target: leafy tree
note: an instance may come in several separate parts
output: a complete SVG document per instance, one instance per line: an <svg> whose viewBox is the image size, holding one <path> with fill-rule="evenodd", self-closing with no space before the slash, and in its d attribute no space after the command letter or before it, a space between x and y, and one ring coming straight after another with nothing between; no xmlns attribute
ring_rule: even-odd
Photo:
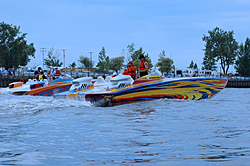
<svg viewBox="0 0 250 166"><path fill-rule="evenodd" d="M134 52L135 50L135 46L133 42L132 44L127 46L127 49L128 55L126 59L128 63L131 59L132 57L132 55ZM134 59L131 60L134 61Z"/></svg>
<svg viewBox="0 0 250 166"><path fill-rule="evenodd" d="M19 65L24 66L30 61L29 57L35 57L35 50L34 45L33 43L29 44L28 45L26 40L25 40L27 33L21 33L20 30L20 26L15 26L7 24L6 25L3 21L1 24L0 22L0 64L1 66L5 66L5 69L15 67L16 69Z"/></svg>
<svg viewBox="0 0 250 166"><path fill-rule="evenodd" d="M45 65L50 66L57 67L61 67L63 63L59 61L59 57L60 55L58 50L55 52L54 53L54 48L52 47L48 52L47 58L43 60L45 61Z"/></svg>
<svg viewBox="0 0 250 166"><path fill-rule="evenodd" d="M194 68L194 64L193 60L192 60L189 66L190 67L186 67L192 69Z"/></svg>
<svg viewBox="0 0 250 166"><path fill-rule="evenodd" d="M239 52L238 57L235 64L237 65L234 66L236 70L240 75L249 76L250 74L250 40L248 37L245 42L245 46L242 42L239 47Z"/></svg>
<svg viewBox="0 0 250 166"><path fill-rule="evenodd" d="M69 64L69 66L72 70L73 69L76 67L76 63L75 62L71 62L73 63Z"/></svg>
<svg viewBox="0 0 250 166"><path fill-rule="evenodd" d="M216 61L215 58L211 57L212 56L205 55L203 58L203 63L202 61L203 67L202 65L202 70L206 70L204 69L209 70L216 71L217 67L216 65Z"/></svg>
<svg viewBox="0 0 250 166"><path fill-rule="evenodd" d="M174 67L173 66L173 60L169 58L166 58L165 52L163 49L162 53L159 54L159 58L157 63L156 66L158 66L160 71L163 73L165 72L167 73L171 72Z"/></svg>
<svg viewBox="0 0 250 166"><path fill-rule="evenodd" d="M141 63L140 59L137 59L133 61L134 65L137 69L138 70L140 65L140 61Z"/></svg>
<svg viewBox="0 0 250 166"><path fill-rule="evenodd" d="M142 47L138 48L140 49L134 51L131 56L133 62L134 61L137 59L138 59L139 55L144 54L146 53L142 50ZM146 56L145 55L145 57L146 57Z"/></svg>
<svg viewBox="0 0 250 166"><path fill-rule="evenodd" d="M109 56L106 55L106 52L104 47L102 47L102 49L99 53L98 58L98 62L97 67L99 67L99 71L104 72L108 72L110 60L109 61Z"/></svg>
<svg viewBox="0 0 250 166"><path fill-rule="evenodd" d="M227 32L222 30L217 27L212 30L214 31L208 31L209 35L210 36L206 36L204 35L202 39L205 43L206 41L204 52L205 50L205 55L209 56L209 58L214 58L217 60L215 61L220 61L221 66L224 73L225 74L227 74L229 67L229 66L233 64L236 57L237 56L238 44L234 38L233 37L234 32L232 31Z"/></svg>
<svg viewBox="0 0 250 166"><path fill-rule="evenodd" d="M196 69L198 69L198 67L196 63L195 63L193 68Z"/></svg>
<svg viewBox="0 0 250 166"><path fill-rule="evenodd" d="M116 73L118 73L119 69L120 71L123 66L124 61L125 57L123 56L119 57L118 57L110 59L110 69L116 71Z"/></svg>
<svg viewBox="0 0 250 166"><path fill-rule="evenodd" d="M87 57L84 57L82 54L80 57L80 60L78 60L83 66L83 68L88 69L92 69L94 64L94 61L89 61L91 60Z"/></svg>

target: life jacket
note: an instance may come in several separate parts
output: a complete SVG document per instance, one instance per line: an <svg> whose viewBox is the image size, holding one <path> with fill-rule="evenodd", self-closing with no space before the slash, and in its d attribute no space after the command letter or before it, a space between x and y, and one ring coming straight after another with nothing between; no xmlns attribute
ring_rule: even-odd
<svg viewBox="0 0 250 166"><path fill-rule="evenodd" d="M140 71L145 69L145 67L144 63L149 61L147 59L143 59L145 60L141 62L140 63L139 69ZM146 72L140 72L140 76L143 76L148 74L147 70Z"/></svg>
<svg viewBox="0 0 250 166"><path fill-rule="evenodd" d="M123 73L123 75L128 75L128 69L125 69Z"/></svg>
<svg viewBox="0 0 250 166"><path fill-rule="evenodd" d="M61 73L60 70L55 70L56 72L54 75L54 77L60 77Z"/></svg>
<svg viewBox="0 0 250 166"><path fill-rule="evenodd" d="M44 80L44 75L42 74L39 75L39 80Z"/></svg>
<svg viewBox="0 0 250 166"><path fill-rule="evenodd" d="M134 66L129 67L127 69L128 75L129 75L133 78L137 77L136 76L136 67Z"/></svg>

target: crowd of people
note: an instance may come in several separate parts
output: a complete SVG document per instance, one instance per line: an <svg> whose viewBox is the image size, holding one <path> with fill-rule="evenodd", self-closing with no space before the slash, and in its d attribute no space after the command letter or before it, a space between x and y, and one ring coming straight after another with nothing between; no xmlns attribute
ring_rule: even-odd
<svg viewBox="0 0 250 166"><path fill-rule="evenodd" d="M123 75L130 75L134 80L138 77L142 77L143 76L148 75L148 71L149 65L148 61L143 54L141 54L138 59L140 59L141 62L140 63L138 71L137 72L137 68L134 66L133 61L130 61L127 66L127 69L124 70Z"/></svg>
<svg viewBox="0 0 250 166"><path fill-rule="evenodd" d="M143 76L148 75L148 71L149 65L148 61L143 54L141 54L138 59L140 59L141 62L140 63L138 71L135 65L134 67L133 61L130 61L128 64L126 69L124 70L123 75L130 75L134 80L138 77L142 77ZM54 79L58 78L62 75L60 70L57 69L59 68L55 68L54 72L52 74L51 71L48 71L46 75L45 74L41 67L38 67L38 68L34 73L33 79L42 80L47 79L50 81ZM14 76L15 74L15 70L11 68L12 69L6 70L3 66L0 71L0 75L4 74L5 75L12 75L12 72Z"/></svg>
<svg viewBox="0 0 250 166"><path fill-rule="evenodd" d="M15 71L17 71L13 68L9 68L7 71L4 66L0 68L0 75L14 75L15 77Z"/></svg>

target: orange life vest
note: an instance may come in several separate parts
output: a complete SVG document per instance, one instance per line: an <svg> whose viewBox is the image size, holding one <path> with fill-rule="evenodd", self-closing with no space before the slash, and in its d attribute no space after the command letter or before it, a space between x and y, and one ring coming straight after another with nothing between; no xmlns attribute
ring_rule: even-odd
<svg viewBox="0 0 250 166"><path fill-rule="evenodd" d="M128 68L124 70L123 75L129 75L133 78L137 77L136 76L136 67L134 66L130 66L132 67L128 67Z"/></svg>
<svg viewBox="0 0 250 166"><path fill-rule="evenodd" d="M128 76L129 75L133 78L137 77L136 76L136 67L134 66L129 67L127 68L128 72Z"/></svg>
<svg viewBox="0 0 250 166"><path fill-rule="evenodd" d="M145 69L145 67L144 63L149 61L146 59L143 60L145 61L140 62L140 66L139 69L140 71ZM148 75L148 71L144 72L140 72L140 75L141 77L145 75Z"/></svg>

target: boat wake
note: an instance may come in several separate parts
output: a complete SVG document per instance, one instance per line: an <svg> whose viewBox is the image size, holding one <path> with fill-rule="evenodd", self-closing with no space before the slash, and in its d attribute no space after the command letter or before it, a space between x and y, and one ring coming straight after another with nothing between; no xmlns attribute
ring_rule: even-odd
<svg viewBox="0 0 250 166"><path fill-rule="evenodd" d="M69 103L69 100L63 99L54 99L53 97L33 96L28 96L30 95L24 96L18 96L8 95L4 94L6 95L0 95L0 118L17 117L21 117L29 115L35 115L46 111L59 110L64 110L68 108L70 109L72 107L78 108L87 107L91 106L91 104L87 102L83 101L71 100Z"/></svg>

